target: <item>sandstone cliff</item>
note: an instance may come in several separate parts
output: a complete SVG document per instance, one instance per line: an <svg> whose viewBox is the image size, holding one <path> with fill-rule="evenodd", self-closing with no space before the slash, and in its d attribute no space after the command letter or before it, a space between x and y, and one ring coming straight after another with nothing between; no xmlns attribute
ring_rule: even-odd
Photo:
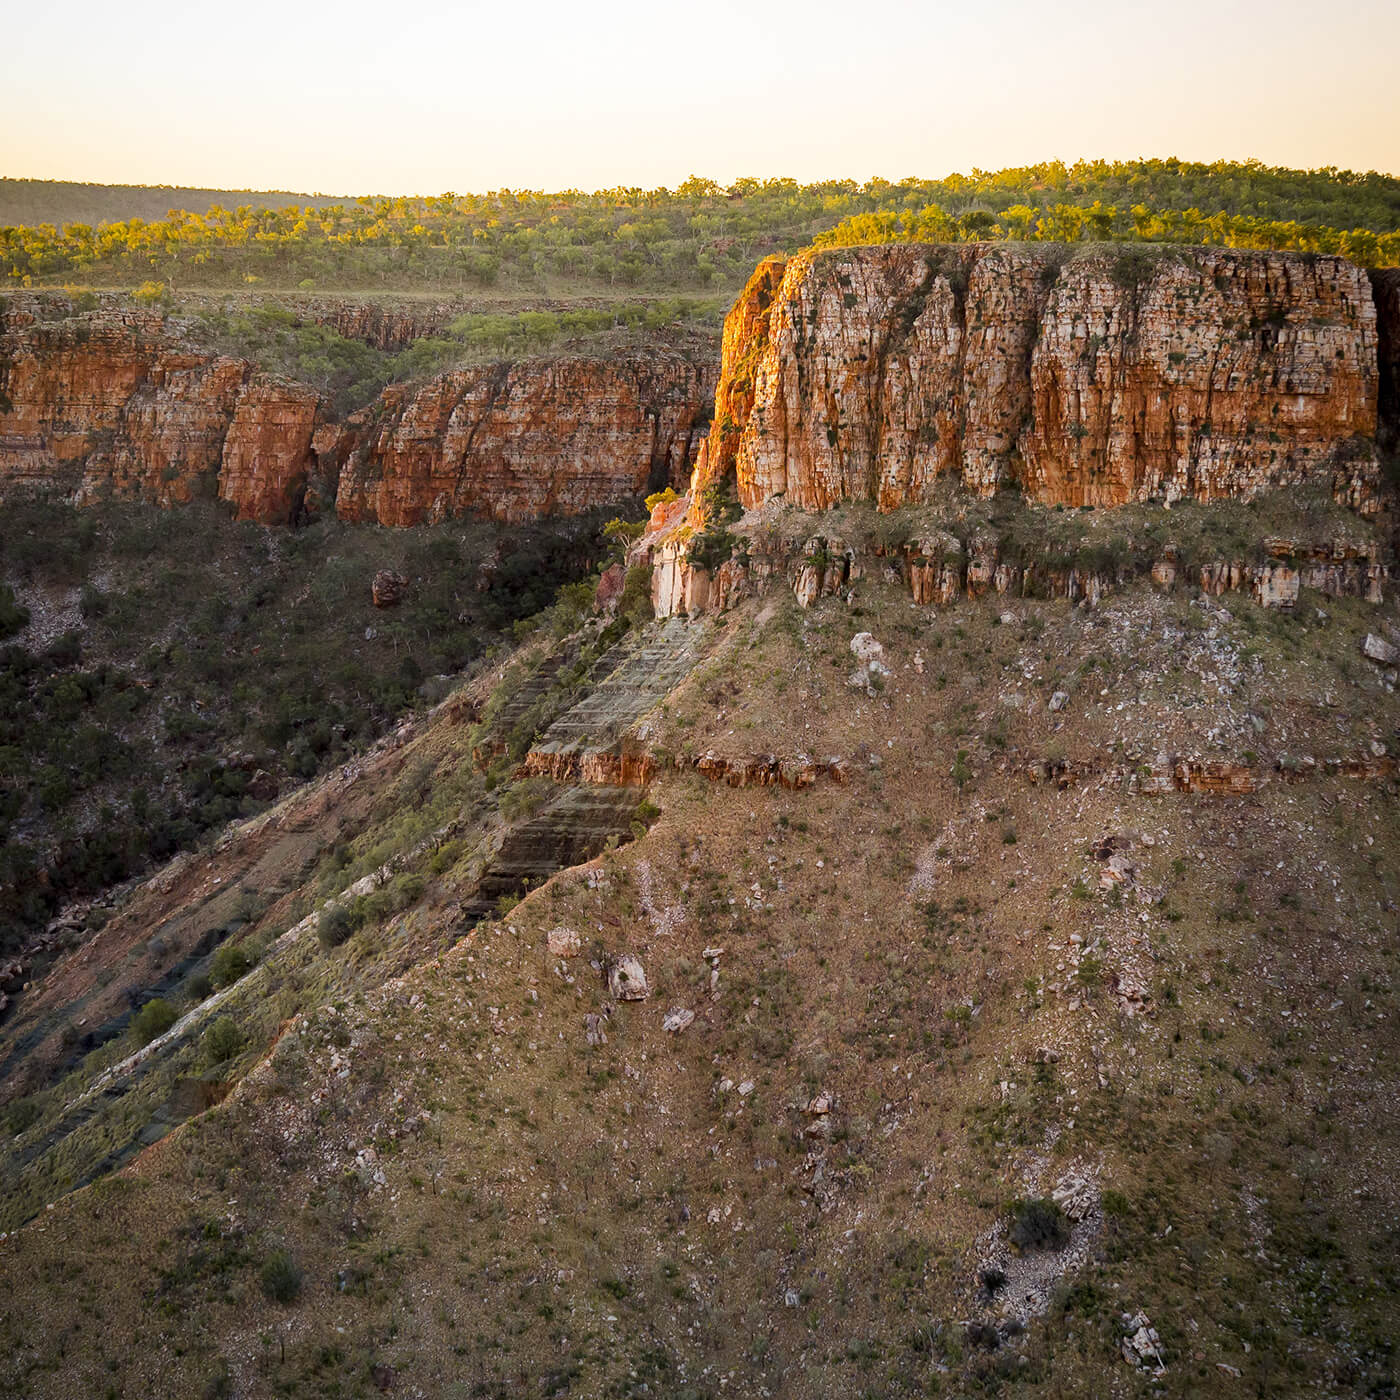
<svg viewBox="0 0 1400 1400"><path fill-rule="evenodd" d="M190 351L163 334L163 319L155 314L106 315L33 322L0 336L4 391L10 410L0 415L0 482L57 489L82 504L106 495L173 505L216 494L234 505L240 518L286 519L296 482L304 477L318 400L311 390L272 381L243 360Z"/></svg>
<svg viewBox="0 0 1400 1400"><path fill-rule="evenodd" d="M393 386L371 407L338 423L313 388L263 374L249 361L194 349L183 341L178 324L156 312L74 312L65 298L17 296L0 303L0 487L52 488L83 504L106 495L172 505L215 495L231 504L240 518L285 524L303 510L336 509L346 519L403 525L461 515L516 521L547 514L576 512L687 478L694 446L709 422L715 372L673 352L611 359L567 357L492 366L445 375L418 387ZM396 343L412 326L370 310L350 331Z"/></svg>
<svg viewBox="0 0 1400 1400"><path fill-rule="evenodd" d="M1373 499L1379 374L1376 305L1366 273L1339 258L1209 249L1105 249L1076 253L1054 246L899 244L810 253L760 266L727 322L715 424L693 487L700 488L734 470L740 501L751 509L777 496L809 510L861 498L888 510L926 499L935 480L951 477L982 496L1008 484L1048 505L1112 505L1151 499L1248 497L1275 486L1324 479L1339 498L1364 506Z"/></svg>
<svg viewBox="0 0 1400 1400"><path fill-rule="evenodd" d="M341 518L404 526L463 514L516 522L548 514L575 512L686 479L694 445L707 425L715 374L679 356L666 354L612 360L561 358L455 372L418 387L392 386L371 409L351 418L323 447L324 468L339 479L336 506Z"/></svg>

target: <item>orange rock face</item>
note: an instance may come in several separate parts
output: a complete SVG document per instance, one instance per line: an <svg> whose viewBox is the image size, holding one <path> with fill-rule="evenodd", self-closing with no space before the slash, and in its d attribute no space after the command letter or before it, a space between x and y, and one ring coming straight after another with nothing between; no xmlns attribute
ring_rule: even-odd
<svg viewBox="0 0 1400 1400"><path fill-rule="evenodd" d="M720 374L716 390L713 428L703 448L704 457L697 464L697 486L701 488L732 473L743 429L748 422L753 408L755 388L754 377L768 339L771 306L783 280L786 265L781 258L769 258L761 262L726 318L722 340Z"/></svg>
<svg viewBox="0 0 1400 1400"><path fill-rule="evenodd" d="M0 334L4 392L11 409L0 416L0 483L54 488L82 504L107 496L145 500L168 506L215 495L232 503L241 518L287 521L297 481L304 478L318 401L313 391L263 377L246 361L173 347L158 314L106 315L44 321L27 314L15 330L7 323Z"/></svg>
<svg viewBox="0 0 1400 1400"><path fill-rule="evenodd" d="M401 526L465 515L509 521L572 513L684 480L689 471L693 446L708 423L714 373L677 355L614 359L558 359L461 371L445 375L417 389L392 386L370 413L354 416L331 451L341 456L337 509L341 518Z"/></svg>
<svg viewBox="0 0 1400 1400"><path fill-rule="evenodd" d="M1343 259L1209 249L1067 251L1052 246L898 244L807 253L761 266L727 323L716 420L691 492L734 469L741 501L750 509L778 496L809 510L866 498L886 510L923 500L938 477L952 476L980 495L1012 483L1041 503L1111 505L1150 499L1248 497L1271 487L1322 479L1341 498L1364 504L1376 469L1378 342L1376 303L1366 274Z"/></svg>
<svg viewBox="0 0 1400 1400"><path fill-rule="evenodd" d="M309 474L315 463L310 449L320 410L319 395L305 386L255 376L240 395L224 441L218 488L220 498L235 503L239 519L253 519L268 523L287 523L303 504Z"/></svg>
<svg viewBox="0 0 1400 1400"><path fill-rule="evenodd" d="M373 407L334 423L313 388L261 374L249 361L205 353L186 346L159 313L73 313L65 298L22 295L0 301L0 489L26 485L54 489L82 504L108 495L175 506L201 496L229 501L240 518L284 524L304 513L335 509L346 519L404 526L463 514L512 522L587 509L685 479L710 417L715 371L672 352L616 359L567 358L492 366L443 376L417 388L393 386ZM345 306L342 331L394 346L419 323L372 309Z"/></svg>

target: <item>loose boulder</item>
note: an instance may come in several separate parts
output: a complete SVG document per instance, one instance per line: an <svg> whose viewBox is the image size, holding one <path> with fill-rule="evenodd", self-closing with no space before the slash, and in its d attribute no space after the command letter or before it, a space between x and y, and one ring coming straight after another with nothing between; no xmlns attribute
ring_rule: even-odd
<svg viewBox="0 0 1400 1400"><path fill-rule="evenodd" d="M643 966L634 955L624 955L613 961L608 970L608 984L610 993L615 1000L628 1001L644 1000L650 994Z"/></svg>
<svg viewBox="0 0 1400 1400"><path fill-rule="evenodd" d="M408 580L401 574L391 570L383 570L376 573L372 582L372 601L375 608L384 609L396 606L400 603L407 588Z"/></svg>

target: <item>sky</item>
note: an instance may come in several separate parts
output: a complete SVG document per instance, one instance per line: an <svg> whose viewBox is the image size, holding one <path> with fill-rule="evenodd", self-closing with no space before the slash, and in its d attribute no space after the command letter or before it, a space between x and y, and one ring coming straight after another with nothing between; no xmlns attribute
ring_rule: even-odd
<svg viewBox="0 0 1400 1400"><path fill-rule="evenodd" d="M1266 164L1400 172L1399 3L1395 0L1175 0L981 0L916 4L866 0L786 5L715 0L695 6L622 0L418 1L412 5L253 0L230 7L194 2L140 13L107 0L12 7L0 56L0 175L98 182L286 190L339 194L674 186L693 173L729 183L739 176L817 178L932 177L1058 158L1262 159Z"/></svg>

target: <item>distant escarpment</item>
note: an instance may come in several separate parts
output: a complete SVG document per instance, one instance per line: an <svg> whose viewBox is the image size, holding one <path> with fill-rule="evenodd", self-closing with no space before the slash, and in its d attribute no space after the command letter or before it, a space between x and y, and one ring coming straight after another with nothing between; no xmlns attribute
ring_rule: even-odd
<svg viewBox="0 0 1400 1400"><path fill-rule="evenodd" d="M750 510L776 498L812 511L859 499L887 511L926 500L938 479L951 478L981 497L1009 487L1042 504L1110 506L1153 500L1248 498L1275 487L1325 481L1337 499L1367 512L1376 506L1378 406L1393 415L1400 303L1395 284L1336 257L1195 248L1108 247L1080 253L1054 246L892 244L809 253L761 264L726 323L714 426L694 481L696 491L733 475L741 503Z"/></svg>
<svg viewBox="0 0 1400 1400"><path fill-rule="evenodd" d="M107 496L174 506L202 496L228 501L240 518L285 524L308 512L336 510L345 519L402 525L463 515L507 521L574 513L685 479L709 420L716 378L712 368L670 351L605 357L555 357L457 371L418 386L390 386L373 405L340 421L313 387L265 374L251 361L203 350L183 340L178 325L158 312L102 310L77 314L59 300L18 295L0 303L0 492L27 487L54 489L82 504ZM398 341L405 327L371 317L356 333Z"/></svg>

